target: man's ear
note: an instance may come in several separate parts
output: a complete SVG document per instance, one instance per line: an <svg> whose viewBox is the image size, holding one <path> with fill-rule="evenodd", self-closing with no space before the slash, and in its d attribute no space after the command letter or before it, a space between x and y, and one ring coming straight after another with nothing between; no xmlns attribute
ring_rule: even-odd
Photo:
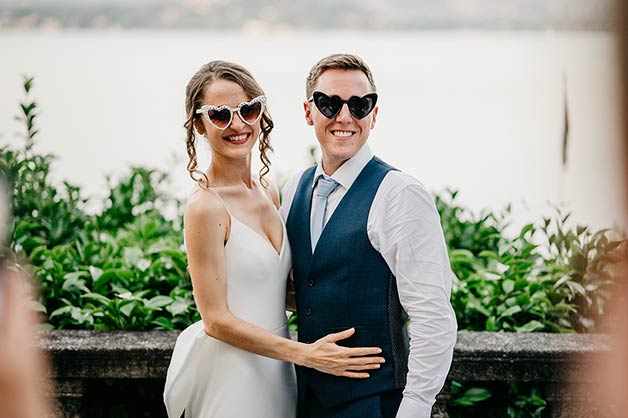
<svg viewBox="0 0 628 418"><path fill-rule="evenodd" d="M370 129L372 129L375 127L377 115L378 113L378 107L376 106L373 111L372 118L370 126Z"/></svg>
<svg viewBox="0 0 628 418"><path fill-rule="evenodd" d="M308 102L304 102L303 105L305 114L305 118L308 125L312 126L313 125L313 121L312 119L310 103Z"/></svg>

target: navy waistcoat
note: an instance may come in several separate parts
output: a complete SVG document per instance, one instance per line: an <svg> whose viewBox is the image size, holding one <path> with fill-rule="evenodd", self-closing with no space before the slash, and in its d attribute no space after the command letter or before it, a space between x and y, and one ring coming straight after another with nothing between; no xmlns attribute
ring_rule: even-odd
<svg viewBox="0 0 628 418"><path fill-rule="evenodd" d="M364 168L338 205L322 232L314 253L312 255L310 235L310 215L315 167L308 168L300 179L286 223L292 254L297 303L299 342L311 343L328 334L354 327L356 331L352 337L338 343L350 347L380 347L386 361L380 369L370 371L369 379L353 379L325 374L312 369L296 366L300 401L309 385L324 405L331 406L369 395L404 387L407 371L408 351L405 313L400 304L395 279L382 256L372 247L367 234L367 221L372 202L383 179L392 168L377 158L373 158Z"/></svg>

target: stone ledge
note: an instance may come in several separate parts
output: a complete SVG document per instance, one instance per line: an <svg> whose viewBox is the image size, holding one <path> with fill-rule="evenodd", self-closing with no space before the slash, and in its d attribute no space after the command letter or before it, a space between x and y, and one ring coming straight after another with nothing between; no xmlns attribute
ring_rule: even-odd
<svg viewBox="0 0 628 418"><path fill-rule="evenodd" d="M53 364L52 378L89 378L93 379L114 378L164 378L179 331L153 331L143 332L109 331L61 330L40 332L37 344L51 355Z"/></svg>
<svg viewBox="0 0 628 418"><path fill-rule="evenodd" d="M513 380L538 383L547 390L546 396L551 405L551 418L593 418L604 415L595 414L587 409L589 399L574 399L574 392L568 388L599 386L584 371L593 366L611 350L611 337L606 335L558 334L531 333L527 334L476 332L459 332L448 382L453 379L465 382L496 382ZM145 382L151 379L164 380L175 341L180 331L157 331L139 332L117 331L80 331L57 330L40 332L36 344L49 354L53 362L53 367L48 377L56 381L55 395L59 408L57 412L59 417L75 418L90 415L84 411L90 390L85 389L94 383L105 379L134 380ZM432 418L447 418L446 406L449 395L449 383L447 383L437 398L432 414Z"/></svg>
<svg viewBox="0 0 628 418"><path fill-rule="evenodd" d="M564 373L574 361L595 362L611 349L610 336L598 334L572 334L459 332L450 377L457 380L490 381L511 380L552 382L561 381L586 381L586 377L576 372L569 374ZM117 331L84 331L57 330L40 332L38 345L52 356L54 364L53 378L163 378L167 369L178 331L155 331L139 332Z"/></svg>
<svg viewBox="0 0 628 418"><path fill-rule="evenodd" d="M453 379L465 381L501 381L514 380L528 382L589 382L591 378L585 372L584 364L596 364L611 350L611 337L603 334L571 334L459 332L454 354L453 362L449 377ZM574 367L577 363L581 367Z"/></svg>

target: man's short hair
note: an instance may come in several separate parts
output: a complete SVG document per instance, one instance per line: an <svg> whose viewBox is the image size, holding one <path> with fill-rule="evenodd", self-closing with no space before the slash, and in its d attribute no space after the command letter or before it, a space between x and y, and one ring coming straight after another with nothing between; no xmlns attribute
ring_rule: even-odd
<svg viewBox="0 0 628 418"><path fill-rule="evenodd" d="M311 69L306 80L306 97L310 98L314 90L316 84L323 73L329 70L335 69L348 70L357 70L363 72L367 78L374 93L376 88L371 70L365 62L359 57L355 55L342 53L344 54L333 54L319 60Z"/></svg>

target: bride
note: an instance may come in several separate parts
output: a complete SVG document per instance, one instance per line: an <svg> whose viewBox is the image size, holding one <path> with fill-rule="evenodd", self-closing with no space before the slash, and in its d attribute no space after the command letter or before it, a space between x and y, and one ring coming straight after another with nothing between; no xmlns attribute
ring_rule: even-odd
<svg viewBox="0 0 628 418"><path fill-rule="evenodd" d="M197 184L186 205L184 217L185 242L195 301L202 319L185 330L178 336L166 380L164 399L169 417L216 417L294 418L296 414L296 384L292 363L335 375L367 379L369 370L377 369L383 359L375 355L382 351L378 348L346 348L335 343L354 334L354 329L328 335L309 345L289 339L285 309L286 282L291 266L291 255L284 224L278 213L279 195L277 187L263 177L269 170L270 133L273 125L262 89L249 72L239 65L222 61L212 61L201 68L188 83L186 95L188 171ZM195 131L207 140L211 149L211 164L205 172L199 170L196 157ZM258 177L251 174L251 156L254 145L258 141L263 167Z"/></svg>

